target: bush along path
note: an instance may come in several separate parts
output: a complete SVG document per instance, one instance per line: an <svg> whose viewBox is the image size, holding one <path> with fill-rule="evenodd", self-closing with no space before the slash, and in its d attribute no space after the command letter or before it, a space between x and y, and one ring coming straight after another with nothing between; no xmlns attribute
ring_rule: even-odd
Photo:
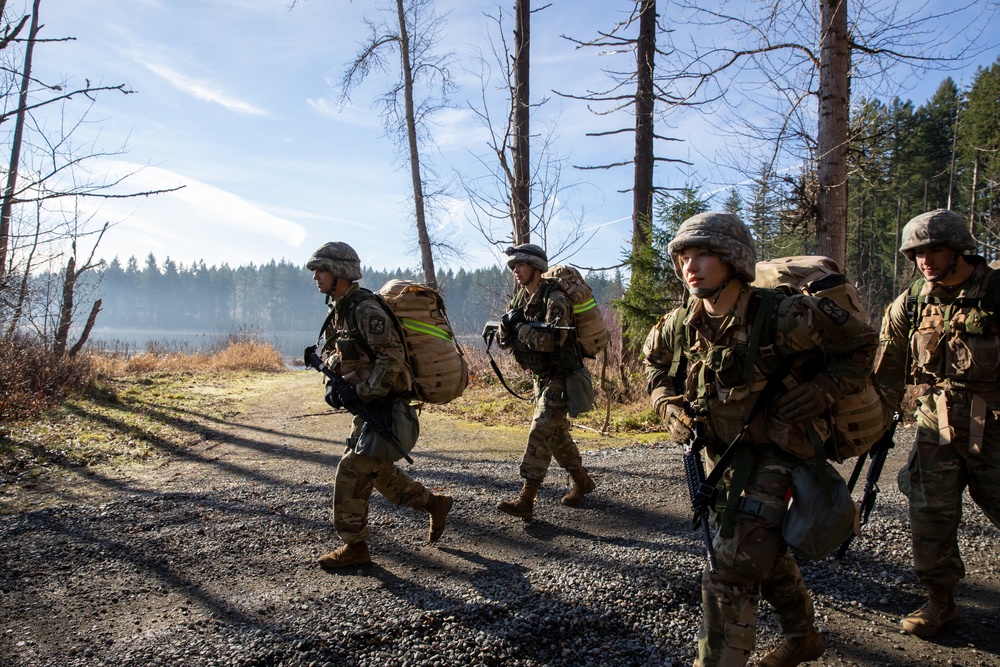
<svg viewBox="0 0 1000 667"><path fill-rule="evenodd" d="M373 565L330 574L318 568L316 558L338 544L331 519L332 480L350 418L327 410L316 375L301 370L265 380L247 379L239 409L223 418L187 409L175 425L199 436L194 444L170 448L152 463L90 470L78 484L4 488L0 537L0 665L15 667L98 665L290 665L423 666L506 665L689 665L693 660L700 614L699 579L704 557L698 533L691 531L679 446L667 442L641 445L578 431L586 464L599 486L578 509L560 505L568 480L555 466L543 486L533 523L525 523L497 512L494 505L518 490L517 466L529 416L507 428L472 425L426 410L413 470L424 483L456 498L444 536L432 547L426 540L427 514L390 505L374 493L371 513ZM1000 636L991 630L1000 614L1000 582L996 552L999 532L970 504L960 536L969 576L957 592L962 628L929 642L898 632L898 619L921 604L923 594L910 568L906 505L892 480L905 458L909 429L900 429L873 518L840 567L828 562L802 563L828 651L815 665L1000 665ZM778 630L766 605L762 605L755 662L779 641Z"/></svg>

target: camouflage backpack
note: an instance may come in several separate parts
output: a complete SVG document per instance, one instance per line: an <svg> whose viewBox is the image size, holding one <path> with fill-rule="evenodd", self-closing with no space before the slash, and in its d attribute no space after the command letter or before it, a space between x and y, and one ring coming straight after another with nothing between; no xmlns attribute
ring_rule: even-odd
<svg viewBox="0 0 1000 667"><path fill-rule="evenodd" d="M862 306L855 287L846 278L835 261L825 256L791 256L758 262L753 287L775 289L787 294L801 293L812 296L829 298L856 317L864 321L868 318ZM834 451L836 459L840 461L865 453L881 436L889 422L893 410L883 398L872 376L858 392L846 395L834 403L831 413L834 430Z"/></svg>
<svg viewBox="0 0 1000 667"><path fill-rule="evenodd" d="M412 389L418 400L428 403L439 404L446 403L462 395L468 383L468 365L463 351L455 339L454 332L446 314L444 301L439 292L424 283L405 280L390 280L375 293L362 288L358 294L370 294L380 302L389 314L404 346L406 361L413 379Z"/></svg>
<svg viewBox="0 0 1000 667"><path fill-rule="evenodd" d="M576 330L576 337L584 356L594 358L608 346L609 336L601 310L593 296L592 290L577 269L569 265L559 264L549 268L541 277L555 281L568 296L573 308Z"/></svg>

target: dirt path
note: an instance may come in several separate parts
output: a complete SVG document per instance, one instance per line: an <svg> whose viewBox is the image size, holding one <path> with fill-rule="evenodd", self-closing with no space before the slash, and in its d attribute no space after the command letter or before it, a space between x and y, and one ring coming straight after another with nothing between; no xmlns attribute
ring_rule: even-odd
<svg viewBox="0 0 1000 667"><path fill-rule="evenodd" d="M61 477L58 490L42 485L8 494L8 502L35 508L0 515L0 665L301 665L345 664L396 665L691 664L698 621L701 546L687 527L686 495L675 445L641 446L579 430L575 434L600 488L580 510L559 505L565 477L553 469L542 490L537 520L527 525L496 513L495 503L517 491L516 464L526 435L527 413L522 424L487 428L426 412L411 474L425 483L457 497L446 535L435 547L424 542L426 515L374 499L372 509L374 566L331 575L314 566L316 557L337 544L329 509L333 475L350 417L327 410L313 373L295 372L254 380L235 415L216 420L194 412L173 417L202 436L200 442L154 464ZM907 448L901 443L887 465L875 518L841 569L828 562L803 564L829 651L816 665L1000 665L1000 637L992 629L1000 615L1000 576L996 555L998 532L969 504L962 538L969 578L960 590L961 630L931 642L898 633L898 615L919 605L919 589L910 569L905 504L892 483ZM770 612L761 610L759 650L771 649L779 638Z"/></svg>

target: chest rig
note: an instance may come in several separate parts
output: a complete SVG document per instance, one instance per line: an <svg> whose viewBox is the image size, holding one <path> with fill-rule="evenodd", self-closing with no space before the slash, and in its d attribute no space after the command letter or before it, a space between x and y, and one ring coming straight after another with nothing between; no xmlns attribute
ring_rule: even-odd
<svg viewBox="0 0 1000 667"><path fill-rule="evenodd" d="M570 332L564 345L558 346L551 352L543 352L529 349L523 345L515 344L512 351L516 361L524 368L542 377L568 375L582 366L582 353L579 348L575 330ZM545 322L549 298L553 292L560 288L555 283L546 281L540 287L539 298L532 302L525 291L521 290L515 296L510 308L523 308L525 317L528 322Z"/></svg>
<svg viewBox="0 0 1000 667"><path fill-rule="evenodd" d="M988 270L987 274L962 296L922 294L926 289L927 281L921 278L913 282L908 290L907 309L911 324L912 334L910 345L912 382L934 384L946 380L960 388L968 383L973 387L983 387L982 382L996 386L1000 369L1000 311L1000 271Z"/></svg>

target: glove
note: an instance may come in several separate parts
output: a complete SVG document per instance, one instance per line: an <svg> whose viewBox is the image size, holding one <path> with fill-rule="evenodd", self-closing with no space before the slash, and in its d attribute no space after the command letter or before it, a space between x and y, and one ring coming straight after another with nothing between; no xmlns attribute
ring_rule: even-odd
<svg viewBox="0 0 1000 667"><path fill-rule="evenodd" d="M308 368L313 366L314 363L311 359L312 355L316 353L317 346L313 345L305 348L303 354L303 358L304 366Z"/></svg>
<svg viewBox="0 0 1000 667"><path fill-rule="evenodd" d="M345 382L338 386L336 392L340 403L343 408L349 411L353 412L353 408L362 402L355 388Z"/></svg>
<svg viewBox="0 0 1000 667"><path fill-rule="evenodd" d="M335 390L332 382L327 382L326 386L324 399L328 405L335 409L340 409L344 407L337 392Z"/></svg>
<svg viewBox="0 0 1000 667"><path fill-rule="evenodd" d="M500 321L501 325L501 343L505 346L509 345L511 341L517 337L518 330L526 321L523 309L513 309L503 314Z"/></svg>
<svg viewBox="0 0 1000 667"><path fill-rule="evenodd" d="M832 405L835 399L817 380L814 380L797 385L777 398L774 403L778 416L790 422L795 423L809 420L820 415Z"/></svg>
<svg viewBox="0 0 1000 667"><path fill-rule="evenodd" d="M654 410L664 423L672 441L683 442L690 440L693 435L694 420L687 413L682 406L684 400L682 396L668 396L666 387L658 387L651 396Z"/></svg>

